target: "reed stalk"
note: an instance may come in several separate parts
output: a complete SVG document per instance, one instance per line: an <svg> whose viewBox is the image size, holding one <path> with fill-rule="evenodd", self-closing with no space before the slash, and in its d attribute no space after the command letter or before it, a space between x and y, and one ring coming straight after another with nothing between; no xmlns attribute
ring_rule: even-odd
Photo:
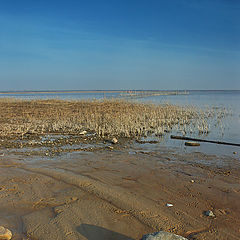
<svg viewBox="0 0 240 240"><path fill-rule="evenodd" d="M27 133L36 134L58 133L65 134L78 134L85 130L95 133L101 137L108 136L131 137L147 136L151 134L162 135L166 132L170 132L173 128L184 132L196 130L203 134L209 131L208 119L216 116L216 112L213 108L206 111L201 111L193 107L184 107L167 104L157 105L149 103L140 103L117 99L91 100L30 100L8 99L0 99L0 136L4 136L23 135ZM218 117L222 117L222 111Z"/></svg>

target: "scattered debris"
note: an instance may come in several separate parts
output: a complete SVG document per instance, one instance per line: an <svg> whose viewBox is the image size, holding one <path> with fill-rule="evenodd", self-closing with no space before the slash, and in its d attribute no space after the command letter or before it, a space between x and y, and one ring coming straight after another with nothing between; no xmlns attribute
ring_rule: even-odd
<svg viewBox="0 0 240 240"><path fill-rule="evenodd" d="M169 207L173 207L173 204L169 203L167 203L166 206Z"/></svg>
<svg viewBox="0 0 240 240"><path fill-rule="evenodd" d="M107 148L113 150L111 149L115 149L111 146L108 146Z"/></svg>
<svg viewBox="0 0 240 240"><path fill-rule="evenodd" d="M233 154L237 154L237 152L233 152Z"/></svg>
<svg viewBox="0 0 240 240"><path fill-rule="evenodd" d="M200 146L200 143L194 142L185 142L185 145L188 146Z"/></svg>
<svg viewBox="0 0 240 240"><path fill-rule="evenodd" d="M0 156L4 156L4 153L0 153Z"/></svg>
<svg viewBox="0 0 240 240"><path fill-rule="evenodd" d="M196 181L192 180L189 182L193 183Z"/></svg>
<svg viewBox="0 0 240 240"><path fill-rule="evenodd" d="M214 213L210 210L206 211L203 213L207 216L211 217L215 217Z"/></svg>
<svg viewBox="0 0 240 240"><path fill-rule="evenodd" d="M2 226L0 226L0 239L3 240L10 240L12 238L12 234L11 231L6 228Z"/></svg>
<svg viewBox="0 0 240 240"><path fill-rule="evenodd" d="M141 240L160 240L164 239L167 240L187 240L187 239L183 237L172 233L161 231L159 232L157 232L149 234L144 235Z"/></svg>

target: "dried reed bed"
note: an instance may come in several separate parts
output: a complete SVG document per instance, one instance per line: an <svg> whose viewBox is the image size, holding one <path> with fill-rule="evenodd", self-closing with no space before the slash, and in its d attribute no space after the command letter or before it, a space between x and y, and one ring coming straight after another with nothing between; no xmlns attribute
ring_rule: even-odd
<svg viewBox="0 0 240 240"><path fill-rule="evenodd" d="M27 133L38 134L54 133L69 134L79 134L81 131L86 130L93 132L102 137L103 136L135 137L146 136L150 134L161 135L165 132L169 132L173 128L180 130L184 133L193 129L198 129L198 131L204 133L209 131L207 119L215 114L213 110L206 111L200 111L193 107L183 107L171 105L159 105L139 103L120 100L73 100L69 101L63 100L28 100L6 99L0 99L0 136L8 136L23 135Z"/></svg>

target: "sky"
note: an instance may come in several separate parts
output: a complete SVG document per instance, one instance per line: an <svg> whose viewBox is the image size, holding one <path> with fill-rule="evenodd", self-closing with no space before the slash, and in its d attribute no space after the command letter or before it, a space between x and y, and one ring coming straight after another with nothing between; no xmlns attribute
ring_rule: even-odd
<svg viewBox="0 0 240 240"><path fill-rule="evenodd" d="M240 0L234 0L100 0L43 0L39 1L27 0L1 0L0 11L0 91L33 90L105 90L148 89L156 90L183 89L240 89Z"/></svg>

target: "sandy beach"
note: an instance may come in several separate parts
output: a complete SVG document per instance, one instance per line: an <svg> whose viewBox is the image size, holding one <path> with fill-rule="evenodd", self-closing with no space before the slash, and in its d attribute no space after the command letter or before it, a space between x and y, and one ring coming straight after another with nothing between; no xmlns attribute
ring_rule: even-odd
<svg viewBox="0 0 240 240"><path fill-rule="evenodd" d="M189 239L204 240L215 240L240 239L240 168L239 153L228 155L207 155L198 147L170 148L165 146L162 135L170 132L173 127L184 127L185 131L191 130L191 123L196 125L197 132L208 131L208 119L215 116L222 118L223 112L214 111L200 112L195 108L137 103L116 100L88 101L38 100L31 101L10 99L3 99L0 103L0 120L1 126L0 137L0 225L12 231L13 240L78 240L113 240L140 239L145 234L162 230L178 234ZM150 141L146 136L155 136L154 141ZM205 213L212 210L212 217ZM183 151L184 148L193 149L193 151Z"/></svg>
<svg viewBox="0 0 240 240"><path fill-rule="evenodd" d="M130 152L127 146L115 149L92 152L76 152L64 154L53 158L46 157L17 155L9 152L0 157L0 224L6 227L12 231L14 240L27 239L35 240L66 239L140 239L143 234L161 230L175 233L191 239L223 239L240 239L240 207L239 203L240 197L240 167L239 160L230 157L218 159L222 166L212 166L210 162L215 162L217 157L200 153L180 154L166 149L158 152ZM216 217L208 217L203 213L211 209ZM173 207L168 207L169 202Z"/></svg>
<svg viewBox="0 0 240 240"><path fill-rule="evenodd" d="M240 240L240 0L219 0L123 1L100 0L84 1L71 0L67 1L51 0L32 1L28 0L4 0L0 7L0 240L161 240Z"/></svg>

